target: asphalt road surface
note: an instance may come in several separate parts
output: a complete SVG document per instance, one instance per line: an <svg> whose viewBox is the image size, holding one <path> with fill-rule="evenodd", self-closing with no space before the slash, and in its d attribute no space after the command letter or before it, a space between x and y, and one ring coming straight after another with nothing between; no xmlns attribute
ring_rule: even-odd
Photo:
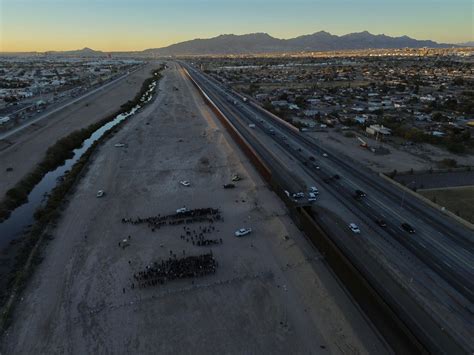
<svg viewBox="0 0 474 355"><path fill-rule="evenodd" d="M0 200L4 196L7 190L11 188L36 166L44 156L48 148L58 140L74 131L85 127L102 119L118 110L122 104L134 98L139 91L144 80L151 76L151 71L157 68L159 64L151 62L122 79L105 88L100 88L92 93L61 107L40 120L32 123L11 135L0 139ZM14 170L6 172L7 167Z"/></svg>
<svg viewBox="0 0 474 355"><path fill-rule="evenodd" d="M62 110L73 104L99 92L108 89L112 86L116 84L127 77L131 74L141 69L142 65L138 66L140 67L134 69L132 72L126 73L115 79L96 88L91 90L84 94L76 98L69 100L65 103L63 103L59 106L47 111L47 112L41 114L37 117L26 122L25 123L6 132L0 133L0 140L6 139L23 130L29 126L42 120L49 117L49 116Z"/></svg>
<svg viewBox="0 0 474 355"><path fill-rule="evenodd" d="M28 354L35 353L137 353L141 354L278 353L284 354L335 353L385 354L390 351L335 278L320 255L293 224L282 202L266 185L201 98L178 65L171 63L160 83L157 99L131 120L109 141L99 148L87 173L80 182L53 234L54 238L45 249L45 257L27 287L14 315L13 324L3 340L2 353ZM169 214L184 206L188 208L212 207L221 209L223 221L216 223L210 238L222 238L223 243L213 247L199 247L181 239L183 226L167 226L153 232L145 225L122 224L120 219ZM190 255L208 253L210 248L219 264L216 274L200 278L179 280L144 289L131 288L132 275L154 261L169 258L171 253ZM244 178L232 189L222 189L236 172ZM249 226L254 232L242 238L234 237L234 230ZM123 249L117 244L130 235L129 246ZM105 198L95 198L98 189L105 190ZM192 186L186 187L179 184L179 180L188 180ZM125 143L125 147L115 148L116 143ZM190 229L202 226L198 224L189 224Z"/></svg>
<svg viewBox="0 0 474 355"><path fill-rule="evenodd" d="M441 213L424 205L414 197L406 195L371 172L359 166L348 157L329 151L310 138L297 132L251 103L222 86L214 80L188 67L193 77L213 101L251 143L259 150L262 144L267 151L272 150L280 161L286 159L287 164L286 170L292 172L295 181L311 178L305 186L293 184L291 192L304 191L309 186L316 184L331 196L331 202L324 205L345 220L346 229L349 222L355 222L361 227L362 233L356 246L376 253L383 264L388 264L396 280L410 290L439 321L439 332L445 325L466 344L473 330L472 317L473 283L474 279L473 264L473 236L471 231L451 220ZM401 227L401 223L408 223L415 228L416 234L410 234ZM356 189L364 191L368 195L360 200L354 198ZM375 222L382 218L388 226L382 228ZM255 124L255 128L248 128L250 123ZM337 174L340 179L329 179ZM280 171L282 163L275 170ZM345 245L353 241L344 241Z"/></svg>
<svg viewBox="0 0 474 355"><path fill-rule="evenodd" d="M398 182L402 182L411 188L415 187L421 189L441 188L467 186L474 186L474 171L460 171L456 172L448 172L428 174L401 175L394 177Z"/></svg>

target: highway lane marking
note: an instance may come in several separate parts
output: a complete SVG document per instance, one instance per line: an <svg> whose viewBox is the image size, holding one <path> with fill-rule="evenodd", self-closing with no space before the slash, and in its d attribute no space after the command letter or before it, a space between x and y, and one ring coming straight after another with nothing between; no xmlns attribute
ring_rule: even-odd
<svg viewBox="0 0 474 355"><path fill-rule="evenodd" d="M463 265L469 266L469 264L464 260L463 255L457 252L447 248L434 238L427 237L424 233L419 233L419 235L432 241L437 247L453 257L454 259L459 258ZM395 216L398 217L399 221L404 221L408 219L401 216L401 215L379 199L372 197L371 199L382 209L388 210L390 212ZM272 125L273 129L279 133L277 134L283 135L291 140L306 151L314 154L313 152L302 145L292 135L288 136L286 132L281 130L279 126ZM254 113L245 105L238 104L237 107L245 110L247 114L253 117ZM204 79L219 91L224 93L228 97L232 97L224 91L218 86L211 82L211 81L204 77ZM329 159L325 160L320 160L325 162L321 165L328 166L335 172L341 174L339 170L334 168L334 166L325 163L332 160ZM351 179L346 179L348 187L351 187L356 189L361 188L350 180ZM266 122L268 123L267 117L263 117ZM250 134L254 135L253 132Z"/></svg>
<svg viewBox="0 0 474 355"><path fill-rule="evenodd" d="M6 132L0 135L0 139L4 139L9 137L14 134L30 126L35 124L53 114L64 109L69 106L77 103L77 102L90 96L97 92L99 92L104 89L125 78L134 73L144 66L141 65L133 71L128 73L126 73L110 82L107 83L86 93L81 96L74 98L70 101L63 104L55 108L53 106L52 111L46 112L39 116L31 120L20 126Z"/></svg>
<svg viewBox="0 0 474 355"><path fill-rule="evenodd" d="M417 234L420 235L426 239L433 242L440 249L453 256L454 259L460 259L464 266L472 268L469 263L469 259L465 259L464 251L457 252L459 251L454 251L448 247L447 247L440 243L438 239L431 237L432 232L429 232L430 236L428 236L423 232ZM382 209L388 210L390 212L394 215L398 217L399 221L405 221L410 219L408 218L404 218L398 213L380 200L371 196L371 200L372 200ZM446 237L438 231L436 231L442 238ZM355 186L351 180L346 180L354 187ZM417 222L423 224L418 218Z"/></svg>
<svg viewBox="0 0 474 355"><path fill-rule="evenodd" d="M471 267L467 261L464 257L464 255L458 252L448 248L441 244L439 242L436 238L430 238L430 236L426 236L426 233L422 232L417 234L427 239L436 245L440 250L445 252L449 254L456 260L461 261L461 264L467 267ZM372 196L371 198L379 207L379 208L387 210L394 215L398 217L399 221L404 221L408 219L402 217L399 213L395 212L392 208L384 204L380 201ZM443 235L438 232L444 239L444 235ZM418 219L418 223L420 223L419 221Z"/></svg>
<svg viewBox="0 0 474 355"><path fill-rule="evenodd" d="M269 156L270 155L274 161L283 166L286 166L287 164L283 162L280 158L267 149L264 145L261 145L262 149L266 149L265 150ZM257 132L248 128L247 125L242 122L238 122L246 132L252 136L255 141L260 141L257 136ZM239 112L235 112L234 107L230 104L227 108L230 114L238 121L245 120L240 117ZM225 100L223 100L218 97L218 102L226 108ZM290 172L290 174L295 183L300 184ZM205 94L210 101L214 103L215 100L212 100L206 92ZM283 149L282 150L286 155L291 154L287 150ZM221 110L221 114L227 118L227 114L226 116ZM232 123L237 130L240 130ZM227 119L232 122L228 117ZM244 138L245 136L241 133Z"/></svg>
<svg viewBox="0 0 474 355"><path fill-rule="evenodd" d="M383 209L387 210L393 214L393 215L398 216L400 220L404 220L400 214L388 206L380 200L374 198L376 204ZM427 239L431 240L434 245L443 250L449 255L454 255L453 253L457 254L457 250L453 250L447 249L434 238L433 239L431 234ZM244 108L243 109L248 113L249 109L243 105L235 105L237 110ZM280 127L274 127L274 129L281 134ZM327 160L323 164L324 166L328 165L332 162ZM422 238L426 239L427 237L424 233L420 233ZM351 180L347 180L350 185L354 186L354 184ZM296 140L297 138L289 136L292 141ZM267 134L268 137L268 133L266 131L263 131L263 134ZM414 220L412 216L407 220ZM389 201L390 205L395 201ZM240 115L238 113L237 115L238 120ZM306 152L308 151L305 147L304 151ZM404 209L403 212L408 213ZM287 133L284 135L288 137ZM335 170L333 166L330 167ZM439 236L442 234L438 232ZM448 263L446 265L452 266ZM230 105L231 107L235 107L235 106ZM248 118L244 116L243 118ZM296 144L299 146L301 144ZM418 221L420 219L415 219ZM428 227L430 225L427 223ZM424 249L426 247L423 245ZM249 119L244 120L248 121ZM431 227L427 228L430 229Z"/></svg>

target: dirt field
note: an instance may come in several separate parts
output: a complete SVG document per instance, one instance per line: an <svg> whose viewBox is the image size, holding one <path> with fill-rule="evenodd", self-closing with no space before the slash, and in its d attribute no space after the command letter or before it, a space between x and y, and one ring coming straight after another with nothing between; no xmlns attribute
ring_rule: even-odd
<svg viewBox="0 0 474 355"><path fill-rule="evenodd" d="M275 83L256 83L259 87L259 91L264 92L269 92L276 89L281 89L283 86L284 88L301 89L315 87L322 88L345 87L354 87L367 86L371 83L369 81L353 81L349 82L345 81L319 82L295 82ZM232 86L233 90L242 91L248 90L250 86L246 84L233 84Z"/></svg>
<svg viewBox="0 0 474 355"><path fill-rule="evenodd" d="M438 189L458 187L463 187L474 186L474 171L447 171L443 172L438 172L418 174L404 174L406 175L399 174L394 177L396 181L412 188L427 190L428 189Z"/></svg>
<svg viewBox="0 0 474 355"><path fill-rule="evenodd" d="M157 63L151 63L130 75L120 82L81 100L50 116L28 127L7 139L0 140L0 199L2 199L6 191L15 185L20 179L34 168L43 157L47 149L59 139L78 129L83 128L103 118L119 109L122 104L135 97L145 79L150 77L150 71L158 66ZM14 168L12 172L5 172L8 167Z"/></svg>
<svg viewBox="0 0 474 355"><path fill-rule="evenodd" d="M360 147L360 143L357 138L345 137L342 132L340 133L330 129L326 132L311 132L307 133L331 149L335 149L377 172L389 172L395 169L399 171L420 170L426 170L431 167L436 168L438 162L444 159L455 159L459 165L474 165L474 160L472 156L459 156L428 144L420 145L403 149L383 142L381 146L390 149L390 154L384 155L378 155L371 152L370 150ZM355 136L359 136L369 144L369 146L378 147L380 143L357 132Z"/></svg>
<svg viewBox="0 0 474 355"><path fill-rule="evenodd" d="M441 206L445 207L452 212L457 214L469 222L474 223L474 187L470 186L471 187L456 187L437 189L426 189L416 191L420 194Z"/></svg>
<svg viewBox="0 0 474 355"><path fill-rule="evenodd" d="M248 353L289 354L335 353L356 354L365 353L384 354L388 350L327 268L325 262L291 222L281 201L266 186L180 71L174 67L165 71L158 99L130 121L117 135L101 148L70 202L46 250L45 257L27 288L14 316L13 324L3 340L2 354L105 353L163 354L174 353ZM153 232L144 225L122 224L121 218L172 213L184 205L188 208L212 207L221 209L224 221L215 223L216 230L208 237L222 238L223 244L213 247L198 247L181 239L183 226L167 226ZM206 277L182 280L142 289L131 289L132 275L152 262L170 257L170 253L193 255L205 253L211 249L219 265L216 273ZM244 177L233 190L222 189L235 172ZM233 237L234 230L251 226L253 233L243 238ZM128 235L132 236L129 247L122 249L117 244ZM104 189L107 195L100 200L94 196L98 189ZM179 186L181 179L191 181L191 187ZM114 148L117 142L127 143L127 148ZM204 225L194 224L189 228L196 229Z"/></svg>

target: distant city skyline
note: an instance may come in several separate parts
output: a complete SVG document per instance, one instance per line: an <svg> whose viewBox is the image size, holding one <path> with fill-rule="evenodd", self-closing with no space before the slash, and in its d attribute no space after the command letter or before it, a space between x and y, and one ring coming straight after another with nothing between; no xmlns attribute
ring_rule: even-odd
<svg viewBox="0 0 474 355"><path fill-rule="evenodd" d="M0 51L31 51L70 50L86 47L106 51L127 51L161 47L175 43L196 38L208 38L223 34L242 34L258 32L265 32L277 38L290 38L323 30L338 35L367 30L372 33L393 36L406 35L416 39L428 39L444 43L460 43L474 40L473 5L471 0L411 0L299 0L293 1L245 0L229 3L223 0L136 0L132 1L118 0L0 0Z"/></svg>

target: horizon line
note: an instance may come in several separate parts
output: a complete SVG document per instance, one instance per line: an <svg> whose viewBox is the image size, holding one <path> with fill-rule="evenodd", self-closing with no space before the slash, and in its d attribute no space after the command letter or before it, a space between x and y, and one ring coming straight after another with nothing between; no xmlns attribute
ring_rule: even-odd
<svg viewBox="0 0 474 355"><path fill-rule="evenodd" d="M240 34L230 33L222 33L208 37L196 37L191 39L187 39L159 47L150 47L141 49L129 50L110 50L94 49L86 45L82 48L65 49L61 50L56 49L42 50L6 51L0 51L0 53L37 53L60 52L80 51L87 49L97 52L110 53L121 53L142 52L146 50L167 48L167 47L181 43L197 40L203 40L217 38L221 36L242 36L259 34L263 34L279 40L287 40L297 38L303 36L308 36L320 33L326 33L336 37L341 37L352 34L356 34L367 33L374 36L386 36L392 38L407 38L419 41L431 41L437 44L454 45L461 45L472 42L471 41L456 43L448 43L440 42L430 39L418 39L407 35L395 36L383 33L376 34L366 30L356 32L352 32L340 35L334 34L325 30L320 30L318 31L306 34L301 34L294 37L284 38L275 37L266 32L253 32ZM362 49L351 49L354 50L364 50ZM370 47L365 49L371 49Z"/></svg>

